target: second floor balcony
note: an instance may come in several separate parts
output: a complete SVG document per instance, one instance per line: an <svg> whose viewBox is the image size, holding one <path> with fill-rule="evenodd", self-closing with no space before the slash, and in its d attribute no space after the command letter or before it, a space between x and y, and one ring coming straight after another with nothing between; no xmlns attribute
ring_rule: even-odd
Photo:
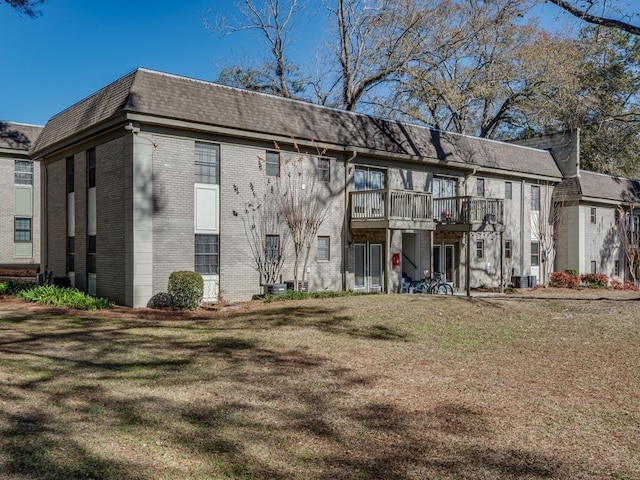
<svg viewBox="0 0 640 480"><path fill-rule="evenodd" d="M504 203L502 199L483 198L466 196L460 197L433 198L430 193L385 189L350 192L351 229L375 229L380 228L455 231L481 231L485 230L498 231L503 230L504 220Z"/></svg>
<svg viewBox="0 0 640 480"><path fill-rule="evenodd" d="M351 227L374 229L381 228L404 229L415 229L432 230L436 228L433 216L432 194L428 193L415 192L398 190L385 189L383 190L374 190L351 192L350 199Z"/></svg>
<svg viewBox="0 0 640 480"><path fill-rule="evenodd" d="M504 200L502 199L466 196L461 197L449 197L433 199L434 211L434 219L438 225L437 229L445 231L460 231L464 230L479 231L487 230L496 231L501 231L504 227Z"/></svg>

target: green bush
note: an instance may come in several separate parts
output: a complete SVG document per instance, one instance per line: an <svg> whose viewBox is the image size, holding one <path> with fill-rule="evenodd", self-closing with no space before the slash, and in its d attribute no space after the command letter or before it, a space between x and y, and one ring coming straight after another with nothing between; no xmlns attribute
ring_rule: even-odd
<svg viewBox="0 0 640 480"><path fill-rule="evenodd" d="M168 293L171 297L171 301L173 308L180 310L196 310L202 301L204 290L204 283L200 274L192 271L176 271L171 274L169 278L168 289Z"/></svg>
<svg viewBox="0 0 640 480"><path fill-rule="evenodd" d="M34 288L35 287L35 283L31 281L17 280L9 280L1 284L5 286L0 288L0 294L4 294L11 295L15 296L22 291Z"/></svg>
<svg viewBox="0 0 640 480"><path fill-rule="evenodd" d="M46 305L59 306L64 306L86 310L95 310L113 307L113 303L104 298L94 298L76 289L68 288L62 288L52 285L48 285L33 287L32 283L33 288L21 291L16 296L30 302L35 302Z"/></svg>
<svg viewBox="0 0 640 480"><path fill-rule="evenodd" d="M5 282L0 282L0 295L5 294L7 287L7 283Z"/></svg>
<svg viewBox="0 0 640 480"><path fill-rule="evenodd" d="M310 298L330 298L362 295L371 294L366 292L355 292L350 290L344 291L330 291L308 292L298 292L291 290L287 290L286 293L278 295L265 295L263 299L263 303L269 303L273 301L286 300L300 300Z"/></svg>

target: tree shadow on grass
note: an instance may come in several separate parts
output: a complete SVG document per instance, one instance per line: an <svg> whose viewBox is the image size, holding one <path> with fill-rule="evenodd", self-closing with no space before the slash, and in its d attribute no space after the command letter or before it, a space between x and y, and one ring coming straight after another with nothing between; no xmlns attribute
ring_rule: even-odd
<svg viewBox="0 0 640 480"><path fill-rule="evenodd" d="M376 400L377 375L347 368L328 356L284 343L264 343L254 338L254 328L305 327L362 340L404 340L402 333L384 325L362 324L331 309L294 308L293 316L288 308L248 314L220 323L177 323L157 321L91 321L82 318L60 323L61 330L38 331L37 324L12 324L12 338L0 344L0 362L12 369L11 377L0 382L0 393L6 392L14 409L0 413L0 478L20 475L20 479L46 479L143 480L174 471L172 478L289 479L301 470L300 477L320 479L511 478L546 479L566 475L561 461L529 449L486 447L493 434L483 409L460 403L440 403L427 410L409 410L396 404ZM100 450L100 435L122 435L123 457L116 460ZM154 440L142 465L139 457L127 454L133 442ZM91 449L77 440L81 428L88 428L99 437ZM167 464L162 451L170 451L186 465ZM102 425L109 433L99 433Z"/></svg>

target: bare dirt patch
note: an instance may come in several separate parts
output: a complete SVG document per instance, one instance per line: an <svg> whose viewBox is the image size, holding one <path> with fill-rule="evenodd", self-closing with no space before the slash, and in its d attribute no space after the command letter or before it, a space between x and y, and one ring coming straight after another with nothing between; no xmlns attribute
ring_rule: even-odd
<svg viewBox="0 0 640 480"><path fill-rule="evenodd" d="M121 309L91 313L29 305L6 297L0 299L0 478L13 479L211 479L501 479L505 478L552 479L640 478L640 407L636 398L640 377L640 301L637 293L607 298L573 292L549 296L528 292L520 295L479 298L420 296L381 296L243 304L232 310L181 312Z"/></svg>

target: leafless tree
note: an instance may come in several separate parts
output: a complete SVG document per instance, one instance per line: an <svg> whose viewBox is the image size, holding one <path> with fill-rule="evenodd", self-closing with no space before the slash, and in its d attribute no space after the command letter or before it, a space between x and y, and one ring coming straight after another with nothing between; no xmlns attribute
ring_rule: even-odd
<svg viewBox="0 0 640 480"><path fill-rule="evenodd" d="M261 277L261 284L268 285L277 283L290 247L290 238L287 226L280 211L276 195L276 187L268 180L266 184L260 192L253 183L249 183L248 188L249 192L244 194L242 201L244 205L244 209L240 211L235 210L231 213L235 216L241 218L250 248L254 267ZM234 192L242 198L243 194L238 186L234 185ZM268 243L267 238L277 238L277 242Z"/></svg>
<svg viewBox="0 0 640 480"><path fill-rule="evenodd" d="M554 269L555 260L557 249L557 242L559 237L566 222L565 198L554 195L554 190L552 185L540 185L540 209L536 214L537 216L532 223L532 233L538 241L540 257L541 271L541 280L544 285L548 284L550 275Z"/></svg>
<svg viewBox="0 0 640 480"><path fill-rule="evenodd" d="M640 205L632 204L618 206L617 213L617 227L621 244L627 261L627 267L633 282L637 286L638 277L638 273L640 269Z"/></svg>
<svg viewBox="0 0 640 480"><path fill-rule="evenodd" d="M237 9L243 18L230 22L224 17L217 17L216 22L216 27L218 31L228 34L249 30L258 32L266 42L270 51L269 58L256 67L246 68L242 65L231 66L223 70L219 80L224 83L263 91L291 99L303 88L298 73L297 67L288 61L285 51L295 15L304 8L297 0L265 0L260 2L253 0L242 0Z"/></svg>
<svg viewBox="0 0 640 480"><path fill-rule="evenodd" d="M291 238L294 255L293 273L294 277L294 289L298 289L304 285L309 256L314 244L319 229L327 216L330 204L330 191L328 185L320 180L315 162L323 152L319 151L317 156L303 153L299 151L295 154L281 154L280 174L276 183L276 197L280 213L287 227ZM303 274L299 277L300 266Z"/></svg>

